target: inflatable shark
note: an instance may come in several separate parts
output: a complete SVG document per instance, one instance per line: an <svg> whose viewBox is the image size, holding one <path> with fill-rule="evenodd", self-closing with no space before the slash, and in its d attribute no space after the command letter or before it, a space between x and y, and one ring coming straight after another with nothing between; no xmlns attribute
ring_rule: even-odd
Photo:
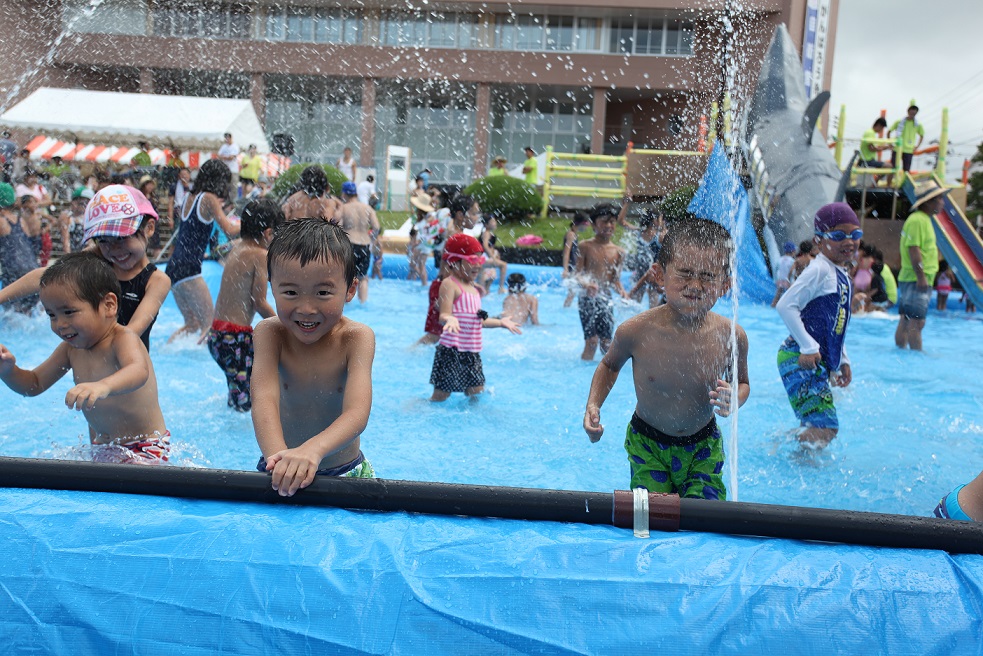
<svg viewBox="0 0 983 656"><path fill-rule="evenodd" d="M822 205L843 198L845 181L817 126L818 119L829 98L829 91L824 91L809 102L806 97L802 65L785 25L779 25L775 31L761 68L756 89L746 115L741 147L752 181L751 194L764 216L765 238L773 273L782 253L781 245L788 240L797 243L814 238L813 216Z"/></svg>

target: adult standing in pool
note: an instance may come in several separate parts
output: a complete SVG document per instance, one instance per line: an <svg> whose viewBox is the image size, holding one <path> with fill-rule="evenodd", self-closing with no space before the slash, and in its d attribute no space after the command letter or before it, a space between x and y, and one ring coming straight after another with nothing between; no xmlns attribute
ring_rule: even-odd
<svg viewBox="0 0 983 656"><path fill-rule="evenodd" d="M347 234L352 246L355 265L355 275L358 281L358 298L360 303L367 301L369 281L369 268L371 260L371 252L374 239L373 235L379 234L380 226L375 210L357 199L357 188L354 182L348 181L342 184L342 198L343 204L338 213L339 223Z"/></svg>
<svg viewBox="0 0 983 656"><path fill-rule="evenodd" d="M898 309L900 317L895 336L895 343L900 349L922 350L922 335L935 276L939 269L938 249L933 224L933 216L943 209L944 197L948 190L930 183L916 188L916 199L912 206L912 211L903 224L900 245L901 267L898 277L899 295Z"/></svg>
<svg viewBox="0 0 983 656"><path fill-rule="evenodd" d="M211 159L203 164L181 211L181 221L174 247L166 272L172 283L172 291L177 305L184 319L184 325L173 334L170 339L186 334L197 335L208 329L212 323L213 305L211 294L201 275L203 258L215 223L231 238L239 234L239 226L228 219L221 206L227 197L232 176L228 167L221 160Z"/></svg>

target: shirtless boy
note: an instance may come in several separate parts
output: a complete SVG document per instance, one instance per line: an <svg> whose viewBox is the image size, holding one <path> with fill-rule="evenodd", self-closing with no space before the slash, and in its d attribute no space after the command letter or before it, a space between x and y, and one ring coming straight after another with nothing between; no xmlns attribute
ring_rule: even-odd
<svg viewBox="0 0 983 656"><path fill-rule="evenodd" d="M225 373L229 391L228 406L240 412L248 412L251 408L249 389L254 352L252 321L257 312L264 318L274 317L275 311L267 300L268 278L266 266L267 248L278 225L283 222L283 213L273 199L253 199L243 208L240 237L224 260L224 268L211 329L205 335L210 353Z"/></svg>
<svg viewBox="0 0 983 656"><path fill-rule="evenodd" d="M511 318L517 325L522 326L528 321L533 325L539 325L538 312L538 298L526 292L527 284L525 276L520 273L513 273L507 278L508 294L504 300L502 314Z"/></svg>
<svg viewBox="0 0 983 656"><path fill-rule="evenodd" d="M357 188L354 182L345 182L342 186L342 196L343 204L337 214L341 226L347 234L352 245L355 261L355 274L358 281L358 298L360 303L367 301L369 281L369 270L373 244L376 236L380 230L380 225L375 212L372 208L358 200L357 193Z"/></svg>
<svg viewBox="0 0 983 656"><path fill-rule="evenodd" d="M677 493L681 496L725 500L726 491L722 476L724 457L721 435L713 414L728 416L732 410L731 321L711 311L712 306L729 288L728 266L731 246L729 235L721 225L703 219L675 223L670 229L656 264L657 283L665 289L666 304L636 315L619 326L612 343L593 376L583 424L591 442L597 442L605 431L600 422L600 409L625 363L631 358L637 403L626 433L625 445L631 470L631 488L643 487L651 492ZM744 331L736 325L737 353L737 405L743 405L750 392L747 369L748 340Z"/></svg>
<svg viewBox="0 0 983 656"><path fill-rule="evenodd" d="M261 321L254 331L255 353L251 387L253 425L262 455L256 469L272 472L272 487L282 496L291 496L314 481L315 474L346 477L371 478L374 472L360 450L360 435L367 425L372 399L371 371L376 341L372 329L343 316L344 305L355 296L357 288L351 244L340 226L318 219L300 219L285 223L275 235L267 252L268 272L276 307L276 316Z"/></svg>
<svg viewBox="0 0 983 656"><path fill-rule="evenodd" d="M36 396L48 389L71 369L76 384L68 391L65 401L67 406L83 412L89 425L91 444L96 445L119 445L123 462L146 463L167 460L169 435L158 402L156 377L149 355L137 334L116 322L121 288L111 266L96 254L84 251L63 256L45 271L41 279L40 299L49 318L52 331L63 340L50 357L32 371L18 368L13 354L0 344L0 379L12 390L25 396Z"/></svg>
<svg viewBox="0 0 983 656"><path fill-rule="evenodd" d="M283 203L282 208L286 220L309 217L319 218L330 221L335 219L340 205L338 200L330 196L328 179L322 167L315 165L310 165L301 172L299 183L299 190L294 193Z"/></svg>
<svg viewBox="0 0 983 656"><path fill-rule="evenodd" d="M625 250L611 242L621 209L611 204L602 204L593 208L590 215L594 233L594 237L579 244L579 252L574 277L581 287L578 305L585 342L582 360L592 361L599 344L603 354L609 348L614 328L614 307L611 295L613 290L623 297L628 297L619 278L625 254Z"/></svg>

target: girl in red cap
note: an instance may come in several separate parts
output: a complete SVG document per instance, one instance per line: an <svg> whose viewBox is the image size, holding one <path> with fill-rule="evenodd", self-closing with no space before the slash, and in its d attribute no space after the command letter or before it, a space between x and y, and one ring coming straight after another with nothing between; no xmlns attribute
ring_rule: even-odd
<svg viewBox="0 0 983 656"><path fill-rule="evenodd" d="M444 401L454 392L464 392L469 398L482 392L485 381L480 354L482 343L481 334L482 328L504 327L516 335L521 333L520 328L507 317L489 318L481 308L481 299L474 282L485 260L482 248L477 239L465 233L456 233L449 238L444 247L443 258L449 275L440 282L439 295L439 322L444 327L436 349L430 381L434 388L430 401Z"/></svg>

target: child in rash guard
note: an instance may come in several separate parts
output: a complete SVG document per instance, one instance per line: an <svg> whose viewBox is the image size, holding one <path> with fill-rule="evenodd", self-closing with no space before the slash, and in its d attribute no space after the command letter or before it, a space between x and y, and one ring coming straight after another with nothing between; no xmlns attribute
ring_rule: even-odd
<svg viewBox="0 0 983 656"><path fill-rule="evenodd" d="M521 334L520 328L507 317L489 318L481 308L481 297L475 285L476 277L481 271L485 258L480 242L466 233L456 233L447 240L442 257L447 266L447 277L442 280L439 289L439 320L444 329L436 348L430 381L434 388L431 401L444 401L454 392L463 392L470 398L482 393L485 382L481 358L483 328L505 327L515 334Z"/></svg>
<svg viewBox="0 0 983 656"><path fill-rule="evenodd" d="M228 406L239 412L248 412L251 408L249 389L254 354L252 319L257 312L264 318L275 316L275 309L267 302L268 278L266 265L267 249L276 229L284 220L283 212L271 198L250 200L242 211L240 236L225 259L220 289L216 302L214 318L210 329L206 335L209 352L226 376L229 391Z"/></svg>
<svg viewBox="0 0 983 656"><path fill-rule="evenodd" d="M369 327L343 316L344 307L357 293L354 253L347 235L339 226L319 218L302 218L286 222L275 234L267 252L268 274L275 301L276 315L260 322L254 332L254 359L250 390L254 430L262 455L256 469L271 472L272 487L282 496L291 496L314 481L315 475L372 479L374 471L360 449L360 437L367 424L372 402L372 367L375 351L375 335Z"/></svg>
<svg viewBox="0 0 983 656"><path fill-rule="evenodd" d="M803 428L797 437L804 447L822 449L836 437L839 425L830 385L847 387L852 379L852 371L845 347L845 337L851 314L852 284L847 267L855 256L862 234L856 214L847 203L828 203L816 212L814 223L818 255L796 279L777 304L777 311L788 327L790 334L778 351L778 368L791 405Z"/></svg>
<svg viewBox="0 0 983 656"><path fill-rule="evenodd" d="M655 283L664 290L665 304L636 315L619 326L592 379L582 426L592 442L597 442L605 431L600 422L600 409L627 361L631 359L637 403L626 431L625 446L631 471L631 487L695 498L725 500L723 440L714 415L728 416L734 407L744 404L750 393L747 364L748 342L744 329L711 310L716 302L730 287L729 264L732 245L729 234L721 225L707 220L676 221L667 233L655 267ZM733 371L731 336L736 336L737 372Z"/></svg>
<svg viewBox="0 0 983 656"><path fill-rule="evenodd" d="M66 394L66 406L82 411L88 423L91 444L106 447L92 452L94 459L143 464L159 463L168 459L169 437L159 405L156 378L149 354L137 335L117 322L120 285L111 267L98 255L86 251L65 255L45 270L40 282L40 300L50 320L51 330L62 340L50 357L32 370L20 369L12 353L0 344L0 378L10 389L24 396L36 396L47 390L71 369L75 384Z"/></svg>

